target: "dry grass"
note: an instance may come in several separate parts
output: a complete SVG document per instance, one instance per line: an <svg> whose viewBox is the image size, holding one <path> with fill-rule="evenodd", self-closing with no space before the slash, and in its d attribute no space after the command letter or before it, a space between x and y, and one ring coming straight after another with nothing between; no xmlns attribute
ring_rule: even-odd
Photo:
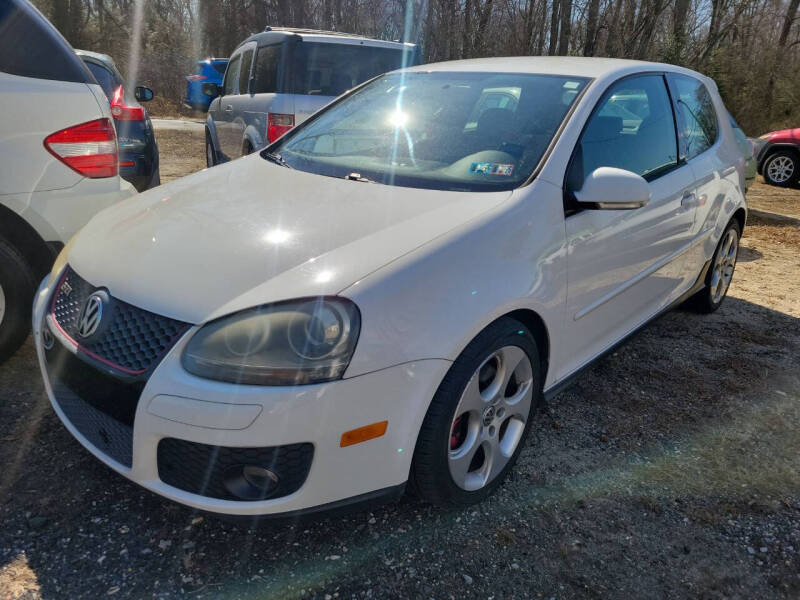
<svg viewBox="0 0 800 600"><path fill-rule="evenodd" d="M25 554L20 554L10 562L0 568L0 597L4 600L18 600L38 598L42 597L38 581L36 575L29 565Z"/></svg>
<svg viewBox="0 0 800 600"><path fill-rule="evenodd" d="M205 151L205 139L203 131L175 130L156 129L155 133L159 149L161 182L165 183L189 174L206 168Z"/></svg>
<svg viewBox="0 0 800 600"><path fill-rule="evenodd" d="M796 188L782 188L765 184L760 176L753 185L749 190L747 196L748 203L751 208L780 214L796 218L800 218L800 189Z"/></svg>

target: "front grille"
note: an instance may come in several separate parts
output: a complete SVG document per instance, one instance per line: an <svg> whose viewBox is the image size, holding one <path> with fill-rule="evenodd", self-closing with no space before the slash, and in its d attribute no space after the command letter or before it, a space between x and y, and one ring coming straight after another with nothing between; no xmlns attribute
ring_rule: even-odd
<svg viewBox="0 0 800 600"><path fill-rule="evenodd" d="M78 331L81 312L88 298L99 289L84 280L72 268L67 268L56 292L52 307L52 315L62 331L76 343L83 352L100 361L129 375L143 374L155 364L188 328L189 324L153 313L113 298L104 308L103 323L96 334L83 340L79 335Z"/></svg>
<svg viewBox="0 0 800 600"><path fill-rule="evenodd" d="M225 481L231 470L238 466L253 465L264 467L278 476L277 486L260 499L283 497L297 491L306 480L313 456L313 444L303 443L271 447L226 447L203 444L172 438L164 438L158 443L157 458L159 477L166 484L191 493L213 498L229 500L242 500L230 492Z"/></svg>
<svg viewBox="0 0 800 600"><path fill-rule="evenodd" d="M56 342L52 349L45 352L47 370L55 399L70 423L94 446L128 468L132 463L132 438L135 413L144 382L126 383L98 371L76 357Z"/></svg>

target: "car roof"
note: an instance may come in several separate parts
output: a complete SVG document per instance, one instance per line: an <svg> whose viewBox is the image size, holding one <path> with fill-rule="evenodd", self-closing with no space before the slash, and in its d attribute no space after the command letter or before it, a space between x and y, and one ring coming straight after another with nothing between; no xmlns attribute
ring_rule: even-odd
<svg viewBox="0 0 800 600"><path fill-rule="evenodd" d="M209 58L203 59L197 61L197 64L201 64L219 62L228 62L229 60L228 58L210 57Z"/></svg>
<svg viewBox="0 0 800 600"><path fill-rule="evenodd" d="M696 72L678 66L661 63L623 59L584 57L532 56L528 57L504 57L471 59L425 64L409 67L405 71L416 72L486 72L546 74L598 78L622 76L639 72L664 71L686 74L700 79L716 88L712 80Z"/></svg>
<svg viewBox="0 0 800 600"><path fill-rule="evenodd" d="M255 41L261 43L277 42L288 37L299 37L306 41L331 42L345 44L353 44L396 48L400 49L404 47L413 48L416 44L393 41L381 40L356 34L300 28L282 27L267 27L263 32L252 35L242 42L240 46L245 43Z"/></svg>
<svg viewBox="0 0 800 600"><path fill-rule="evenodd" d="M113 59L108 55L91 51L76 49L74 52L82 58L88 58L105 63L111 65L115 66Z"/></svg>

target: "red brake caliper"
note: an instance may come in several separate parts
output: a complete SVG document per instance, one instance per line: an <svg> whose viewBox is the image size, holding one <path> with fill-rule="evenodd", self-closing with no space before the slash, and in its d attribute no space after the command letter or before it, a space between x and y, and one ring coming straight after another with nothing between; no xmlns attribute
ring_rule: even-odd
<svg viewBox="0 0 800 600"><path fill-rule="evenodd" d="M458 448L463 441L463 432L459 431L459 427L463 418L463 415L456 418L453 423L451 430L450 447L451 450Z"/></svg>

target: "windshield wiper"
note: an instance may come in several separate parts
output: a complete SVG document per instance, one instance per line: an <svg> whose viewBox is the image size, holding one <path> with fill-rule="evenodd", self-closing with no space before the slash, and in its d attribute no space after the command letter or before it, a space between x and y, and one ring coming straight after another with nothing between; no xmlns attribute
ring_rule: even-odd
<svg viewBox="0 0 800 600"><path fill-rule="evenodd" d="M281 166L288 168L293 168L288 163L279 153L274 153L264 152L263 157L272 162Z"/></svg>
<svg viewBox="0 0 800 600"><path fill-rule="evenodd" d="M373 181L365 177L362 177L360 173L352 172L344 177L344 179L354 181L369 183L374 183Z"/></svg>

